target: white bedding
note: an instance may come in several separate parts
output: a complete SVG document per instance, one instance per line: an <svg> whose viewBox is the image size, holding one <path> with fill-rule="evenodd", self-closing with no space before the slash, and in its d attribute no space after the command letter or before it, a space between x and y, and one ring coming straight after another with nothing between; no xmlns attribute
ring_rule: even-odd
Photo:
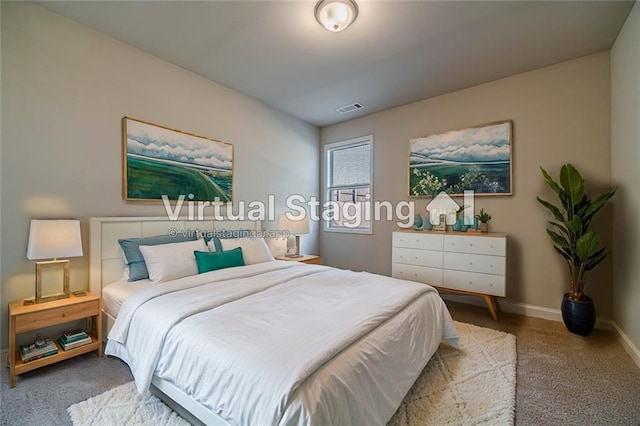
<svg viewBox="0 0 640 426"><path fill-rule="evenodd" d="M131 366L139 391L146 392L153 374L173 383L201 404L232 424L385 424L443 338L457 345L457 334L444 304L435 290L428 286L381 276L289 262L268 262L260 264L211 272L156 285L135 293L125 301L109 337L106 353L120 357Z"/></svg>
<svg viewBox="0 0 640 426"><path fill-rule="evenodd" d="M133 294L143 289L156 285L148 279L141 280L130 282L123 278L123 279L112 283L102 288L102 310L115 319L120 311L122 305L127 298Z"/></svg>

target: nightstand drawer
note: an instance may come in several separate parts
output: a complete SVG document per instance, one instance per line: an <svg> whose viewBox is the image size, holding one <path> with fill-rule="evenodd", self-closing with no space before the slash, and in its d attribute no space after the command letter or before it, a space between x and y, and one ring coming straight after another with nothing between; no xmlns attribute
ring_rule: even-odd
<svg viewBox="0 0 640 426"><path fill-rule="evenodd" d="M70 321L74 321L88 317L98 315L100 311L100 304L99 300L95 300L73 305L49 309L45 311L29 313L16 316L16 327L15 332L19 333L35 329L42 328Z"/></svg>

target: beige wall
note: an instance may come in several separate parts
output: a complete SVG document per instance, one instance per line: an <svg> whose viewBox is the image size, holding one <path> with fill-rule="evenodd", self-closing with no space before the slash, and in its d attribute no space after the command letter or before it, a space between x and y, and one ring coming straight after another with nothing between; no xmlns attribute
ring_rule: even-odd
<svg viewBox="0 0 640 426"><path fill-rule="evenodd" d="M640 7L636 4L630 14L611 51L611 132L612 154L612 180L619 188L614 203L614 264L613 275L615 283L614 297L615 321L632 341L636 347L640 349L640 265L638 261L640 250L640 226L638 222L640 207L640 120Z"/></svg>
<svg viewBox="0 0 640 426"><path fill-rule="evenodd" d="M164 215L163 207L122 201L121 118L126 115L234 143L235 148L234 197L236 201L266 200L267 194L274 194L281 210L287 194L294 193L310 196L318 194L318 129L268 107L252 99L29 3L2 2L2 111L1 210L2 306L0 316L5 324L7 302L34 296L34 264L25 258L29 219L63 217L86 218L99 215ZM71 289L86 288L88 235L84 226L85 258L72 259ZM303 238L305 252L317 252L317 233ZM0 347L7 346L7 328L3 326Z"/></svg>
<svg viewBox="0 0 640 426"><path fill-rule="evenodd" d="M610 146L609 52L604 52L393 109L321 129L321 144L329 143L368 134L374 134L374 199L395 202L407 199L408 140L412 137L426 135L507 119L514 121L513 159L513 196L476 198L476 212L483 208L492 214L492 230L509 233L507 298L511 301L558 309L563 293L567 291L567 268L562 258L554 251L545 231L546 212L536 201L536 196L552 197L540 176L539 165L556 174L563 163L572 161L588 179L589 187L597 191L609 188L611 179ZM321 234L321 251L324 261L331 265L386 274L391 273L391 233L396 227L393 222L376 222L373 235ZM609 258L588 277L587 293L595 299L599 318L612 317L612 266ZM605 234L605 243L611 246L610 208L595 223ZM418 211L423 212L427 199L414 199Z"/></svg>

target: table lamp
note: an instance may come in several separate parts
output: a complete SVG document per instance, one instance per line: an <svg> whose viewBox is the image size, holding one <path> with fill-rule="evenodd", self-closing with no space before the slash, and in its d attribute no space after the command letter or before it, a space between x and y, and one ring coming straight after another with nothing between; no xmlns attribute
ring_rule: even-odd
<svg viewBox="0 0 640 426"><path fill-rule="evenodd" d="M65 298L69 298L69 259L57 259L61 257L77 257L83 255L79 220L31 220L27 252L27 258L31 260L54 259L45 261L38 261L35 266L36 274L36 294L35 301L38 303ZM53 286L55 290L51 292L43 291L43 282L47 285L44 290ZM60 287L60 272L62 272L62 287Z"/></svg>
<svg viewBox="0 0 640 426"><path fill-rule="evenodd" d="M288 249L285 257L297 258L302 256L300 253L300 234L309 234L309 223L307 215L289 218L286 213L280 217L279 226L280 230L284 231L288 231L290 236L295 235L295 252L290 254Z"/></svg>

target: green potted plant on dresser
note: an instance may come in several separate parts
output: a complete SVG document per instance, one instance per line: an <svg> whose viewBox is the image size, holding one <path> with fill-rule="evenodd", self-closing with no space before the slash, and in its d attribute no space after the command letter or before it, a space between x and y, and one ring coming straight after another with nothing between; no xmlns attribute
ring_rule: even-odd
<svg viewBox="0 0 640 426"><path fill-rule="evenodd" d="M592 299L584 294L585 280L585 275L603 261L607 255L606 247L599 247L599 235L589 227L594 216L607 202L615 193L616 189L599 195L592 199L584 193L584 179L576 168L570 164L566 164L561 167L559 184L541 167L542 173L546 182L556 194L560 205L553 204L538 197L537 201L550 211L554 219L549 221L546 230L552 241L555 249L567 262L570 273L570 292L564 294L561 307L564 324L570 332L584 336L588 335L592 331L595 324L595 307Z"/></svg>
<svg viewBox="0 0 640 426"><path fill-rule="evenodd" d="M478 226L480 231L485 233L488 232L489 228L489 223L488 223L492 218L492 216L488 213L481 209L479 215L478 213L475 217L478 221L479 222Z"/></svg>

